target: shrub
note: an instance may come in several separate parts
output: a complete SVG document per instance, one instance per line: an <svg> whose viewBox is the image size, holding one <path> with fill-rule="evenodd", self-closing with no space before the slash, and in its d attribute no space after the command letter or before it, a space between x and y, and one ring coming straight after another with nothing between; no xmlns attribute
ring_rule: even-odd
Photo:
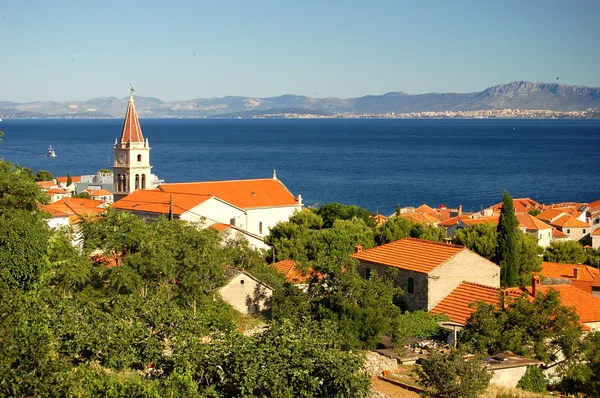
<svg viewBox="0 0 600 398"><path fill-rule="evenodd" d="M535 366L528 366L525 373L516 386L524 390L539 393L546 391L546 382L542 371L539 367Z"/></svg>

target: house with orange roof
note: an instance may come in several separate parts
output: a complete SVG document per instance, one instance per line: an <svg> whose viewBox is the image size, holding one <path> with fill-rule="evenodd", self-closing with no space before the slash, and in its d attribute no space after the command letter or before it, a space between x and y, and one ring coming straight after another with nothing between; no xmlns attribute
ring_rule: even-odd
<svg viewBox="0 0 600 398"><path fill-rule="evenodd" d="M594 281L600 273L598 269L590 266L579 264L556 263L552 262L541 262L541 271L538 272L544 279L545 284L549 279L550 281L563 280L569 281L571 285L580 289L588 293L592 294L592 286Z"/></svg>
<svg viewBox="0 0 600 398"><path fill-rule="evenodd" d="M592 233L599 229L600 229L600 200L589 203L588 208L586 214L586 220L590 225Z"/></svg>
<svg viewBox="0 0 600 398"><path fill-rule="evenodd" d="M404 213L400 214L400 217L406 218L410 220L411 222L416 223L423 223L436 226L440 223L440 219L428 213L418 213Z"/></svg>
<svg viewBox="0 0 600 398"><path fill-rule="evenodd" d="M538 202L530 198L513 198L513 203L515 214L526 214L530 211L535 210L541 210L545 207ZM493 212L499 214L502 208L502 202L501 202L491 206Z"/></svg>
<svg viewBox="0 0 600 398"><path fill-rule="evenodd" d="M569 240L580 241L587 238L590 232L591 228L589 224L581 221L575 217L567 214L562 215L554 218L550 221L550 225L564 233L569 236Z"/></svg>
<svg viewBox="0 0 600 398"><path fill-rule="evenodd" d="M600 330L600 298L588 293L569 284L559 284L541 285L539 277L535 276L532 279L532 285L527 287L500 289L469 282L464 282L435 306L430 312L436 314L446 314L454 322L463 325L474 311L478 302L484 302L490 304L500 304L500 294L513 299L524 295L532 301L539 292L546 294L552 289L558 291L562 305L574 308L579 316L579 321L585 329L594 330Z"/></svg>
<svg viewBox="0 0 600 398"><path fill-rule="evenodd" d="M106 203L113 203L114 199L113 193L109 191L104 189L100 189L94 190L88 189L85 191L89 192L90 196L91 199L98 200L102 201Z"/></svg>
<svg viewBox="0 0 600 398"><path fill-rule="evenodd" d="M82 217L92 217L104 213L106 210L106 204L103 202L91 199L75 198L64 198L47 206L46 205L45 209L51 208L69 214L69 224L75 224L79 223Z"/></svg>
<svg viewBox="0 0 600 398"><path fill-rule="evenodd" d="M519 224L519 228L524 232L534 236L538 240L538 245L544 248L549 246L552 239L552 226L529 214L525 213L516 214Z"/></svg>
<svg viewBox="0 0 600 398"><path fill-rule="evenodd" d="M46 192L51 189L58 189L60 188L58 184L53 181L37 181L36 184L43 192Z"/></svg>
<svg viewBox="0 0 600 398"><path fill-rule="evenodd" d="M59 176L61 177L56 177L56 180L59 185L63 188L69 188L70 186L67 186L67 184L68 176ZM72 185L81 181L81 176L73 176L71 177L72 183L71 185Z"/></svg>
<svg viewBox="0 0 600 398"><path fill-rule="evenodd" d="M263 237L268 234L270 228L280 221L285 221L297 211L302 210L303 205L301 196L295 197L277 177L275 172L272 178L241 180L201 182L159 184L158 190L165 193L171 194L210 195L238 210L241 210L242 214L232 213L228 211L205 213L211 219L236 226L249 232Z"/></svg>
<svg viewBox="0 0 600 398"><path fill-rule="evenodd" d="M445 226L446 230L446 234L450 237L455 236L457 231L464 228L469 228L473 225L478 224L482 224L487 223L493 225L497 225L499 220L499 215L485 216L481 216L477 218L473 218L472 219L473 215L469 216L463 216L457 217L449 220L439 225Z"/></svg>
<svg viewBox="0 0 600 398"><path fill-rule="evenodd" d="M462 246L428 241L411 238L407 238L365 250L359 249L351 256L360 262L358 272L366 279L373 271L383 275L389 268L398 270L394 280L395 284L404 290L403 301L404 307L409 310L422 310L429 311L454 290L464 281L475 282L496 288L500 287L500 267L483 257Z"/></svg>
<svg viewBox="0 0 600 398"><path fill-rule="evenodd" d="M48 225L51 229L59 228L70 225L70 216L71 214L54 207L50 205L39 205L39 208L43 211L49 214L50 216L47 221Z"/></svg>
<svg viewBox="0 0 600 398"><path fill-rule="evenodd" d="M53 188L48 190L44 192L50 197L50 202L53 203L60 200L64 198L70 198L71 196L70 192L60 188Z"/></svg>

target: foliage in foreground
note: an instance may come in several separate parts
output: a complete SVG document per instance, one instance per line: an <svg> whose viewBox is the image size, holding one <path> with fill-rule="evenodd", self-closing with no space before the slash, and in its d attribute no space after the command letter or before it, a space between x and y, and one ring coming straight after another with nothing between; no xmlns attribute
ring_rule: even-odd
<svg viewBox="0 0 600 398"><path fill-rule="evenodd" d="M582 332L575 309L563 306L560 301L558 291L550 290L546 294L537 293L535 299L530 301L525 295L515 299L508 297L502 297L499 305L489 304L480 302L468 320L465 327L459 336L460 340L479 352L491 355L508 350L520 355L540 360L546 363L556 362L561 352L567 359L574 356L578 347L578 342Z"/></svg>
<svg viewBox="0 0 600 398"><path fill-rule="evenodd" d="M517 387L527 391L536 392L541 393L546 391L546 381L542 371L538 366L528 366L525 373L519 381Z"/></svg>
<svg viewBox="0 0 600 398"><path fill-rule="evenodd" d="M421 368L417 368L416 372L419 378L419 382L425 387L428 395L431 396L449 398L475 398L489 385L492 375L477 358L465 359L465 352L459 349L456 349L447 354L442 354L434 350L427 358L422 360L421 364Z"/></svg>

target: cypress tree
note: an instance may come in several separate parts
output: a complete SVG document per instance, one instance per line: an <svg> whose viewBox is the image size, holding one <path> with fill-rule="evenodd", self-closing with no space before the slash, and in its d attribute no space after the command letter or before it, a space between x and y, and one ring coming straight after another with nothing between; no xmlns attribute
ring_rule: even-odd
<svg viewBox="0 0 600 398"><path fill-rule="evenodd" d="M71 185L72 183L72 178L70 174L70 172L67 173L67 178L66 185L67 187Z"/></svg>
<svg viewBox="0 0 600 398"><path fill-rule="evenodd" d="M518 236L518 221L515 215L513 202L513 198L505 191L503 195L502 206L501 212L497 229L497 245L494 259L496 263L502 267L501 276L501 282L502 286L507 287L518 286L520 281L519 275L518 250L517 242Z"/></svg>

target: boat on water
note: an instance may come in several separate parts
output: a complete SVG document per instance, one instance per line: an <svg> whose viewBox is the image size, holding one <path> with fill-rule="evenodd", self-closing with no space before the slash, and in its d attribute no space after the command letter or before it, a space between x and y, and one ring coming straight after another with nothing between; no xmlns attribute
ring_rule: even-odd
<svg viewBox="0 0 600 398"><path fill-rule="evenodd" d="M49 157L55 157L57 156L55 152L55 151L51 145L50 145L48 149L48 152L46 156Z"/></svg>

